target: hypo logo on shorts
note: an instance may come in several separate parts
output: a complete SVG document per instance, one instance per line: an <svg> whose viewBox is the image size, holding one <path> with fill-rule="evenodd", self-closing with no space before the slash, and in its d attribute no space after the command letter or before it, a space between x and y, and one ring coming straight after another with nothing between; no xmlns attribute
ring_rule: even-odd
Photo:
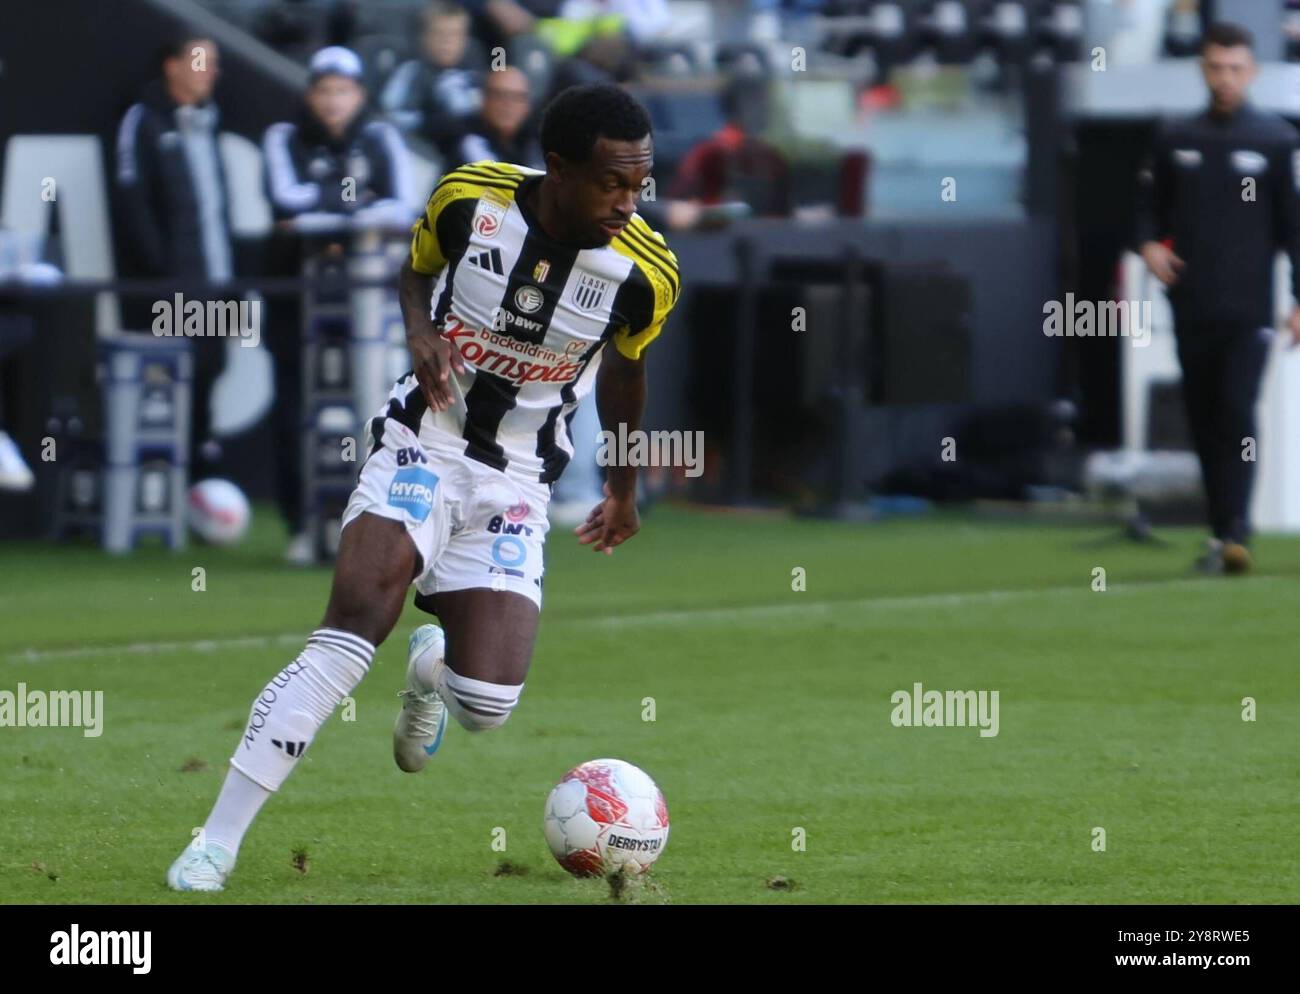
<svg viewBox="0 0 1300 994"><path fill-rule="evenodd" d="M397 471L389 488L388 505L400 508L417 521L422 522L428 517L433 505L434 493L439 478L429 471L416 467L412 467Z"/></svg>

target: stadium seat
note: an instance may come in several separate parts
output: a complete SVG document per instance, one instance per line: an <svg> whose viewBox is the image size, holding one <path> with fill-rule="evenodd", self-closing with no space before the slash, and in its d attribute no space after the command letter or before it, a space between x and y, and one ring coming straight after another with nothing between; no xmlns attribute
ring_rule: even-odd
<svg viewBox="0 0 1300 994"><path fill-rule="evenodd" d="M268 235L272 227L272 210L265 194L263 157L260 148L247 138L232 132L221 132L219 139L219 148L227 182L229 206L229 219L232 233L235 237L260 238Z"/></svg>
<svg viewBox="0 0 1300 994"><path fill-rule="evenodd" d="M91 280L111 280L115 276L108 203L100 139L93 135L16 135L10 138L5 149L3 196L0 200L0 225L23 234L46 236L53 220L51 208L58 212L59 231L78 233L61 241L63 269L68 278ZM97 295L95 311L96 334L103 336L117 331L122 323L116 295L107 292ZM51 177L58 177L51 202L33 194Z"/></svg>

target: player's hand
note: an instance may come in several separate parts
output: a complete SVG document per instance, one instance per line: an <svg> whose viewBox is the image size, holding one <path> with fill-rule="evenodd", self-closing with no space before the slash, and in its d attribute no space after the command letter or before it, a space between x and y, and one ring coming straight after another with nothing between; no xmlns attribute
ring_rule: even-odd
<svg viewBox="0 0 1300 994"><path fill-rule="evenodd" d="M1141 249L1141 255L1151 273L1167 287L1174 286L1186 264L1172 249L1160 242L1151 241L1144 244Z"/></svg>
<svg viewBox="0 0 1300 994"><path fill-rule="evenodd" d="M412 367L425 398L432 410L444 411L456 403L449 379L449 372L464 373L465 367L460 352L431 324L428 331L408 335L407 342L412 360Z"/></svg>
<svg viewBox="0 0 1300 994"><path fill-rule="evenodd" d="M593 509L585 522L574 529L579 538L579 543L585 545L593 544L594 551L611 555L615 547L628 540L639 531L640 524L634 493L626 497L614 497L608 483L604 483L605 499Z"/></svg>

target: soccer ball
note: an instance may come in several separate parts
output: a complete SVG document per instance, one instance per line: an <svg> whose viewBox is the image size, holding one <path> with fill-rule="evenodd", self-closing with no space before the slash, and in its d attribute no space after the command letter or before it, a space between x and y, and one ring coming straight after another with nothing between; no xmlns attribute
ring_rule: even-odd
<svg viewBox="0 0 1300 994"><path fill-rule="evenodd" d="M216 545L230 545L241 539L247 530L250 518L250 508L246 497L236 485L226 480L218 479L207 479L193 485L188 493L189 519L190 527L206 542Z"/></svg>
<svg viewBox="0 0 1300 994"><path fill-rule="evenodd" d="M651 777L634 765L617 759L597 759L582 764L567 772L547 798L543 828L550 849L560 865L576 877L599 876L622 869L638 875L648 869L664 851L669 833L669 816L663 796Z"/></svg>

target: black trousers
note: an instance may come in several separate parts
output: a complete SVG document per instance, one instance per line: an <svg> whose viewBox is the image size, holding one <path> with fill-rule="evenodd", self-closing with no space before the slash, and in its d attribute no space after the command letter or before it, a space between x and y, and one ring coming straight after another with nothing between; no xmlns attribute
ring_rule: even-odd
<svg viewBox="0 0 1300 994"><path fill-rule="evenodd" d="M276 455L276 499L278 508L291 535L298 534L304 528L302 462L303 416L301 408L302 350L300 321L301 305L297 298L277 297L268 302L269 315L266 324L266 344L273 358L275 394L271 410L273 443Z"/></svg>
<svg viewBox="0 0 1300 994"><path fill-rule="evenodd" d="M274 396L271 412L272 439L276 455L276 503L291 536L301 532L304 527L302 460L303 419L302 404L302 306L300 294L271 296L266 302L265 342L274 362ZM295 236L277 233L270 239L266 269L271 277L301 277L304 251L301 240Z"/></svg>
<svg viewBox="0 0 1300 994"><path fill-rule="evenodd" d="M1178 354L1183 375L1182 390L1190 431L1199 460L1208 504L1210 529L1215 537L1225 541L1244 542L1250 538L1249 510L1259 443L1255 407L1274 332L1269 328L1193 324L1177 322Z"/></svg>
<svg viewBox="0 0 1300 994"><path fill-rule="evenodd" d="M16 304L12 313L7 301L0 301L0 431L4 431L7 425L5 396L3 385L9 357L19 352L31 342L34 336L35 319L18 311ZM15 375L20 371L14 371Z"/></svg>

